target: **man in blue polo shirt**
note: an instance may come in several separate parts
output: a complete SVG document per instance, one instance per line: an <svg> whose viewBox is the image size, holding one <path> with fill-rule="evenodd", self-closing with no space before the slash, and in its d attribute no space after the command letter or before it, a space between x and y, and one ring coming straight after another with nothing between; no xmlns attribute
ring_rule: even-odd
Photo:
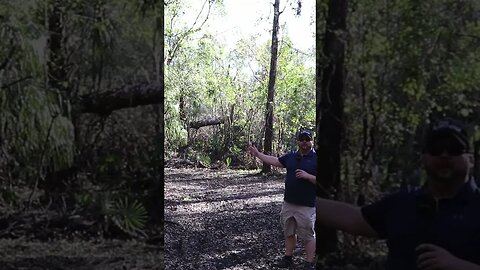
<svg viewBox="0 0 480 270"><path fill-rule="evenodd" d="M376 237L387 240L388 252L386 270L480 270L480 193L470 173L473 165L469 140L464 124L448 117L434 122L429 126L423 140L422 161L426 174L426 184L415 190L403 190L386 196L378 201L362 207L358 207L340 202L320 198L316 199L317 218L322 223L353 234Z"/></svg>
<svg viewBox="0 0 480 270"><path fill-rule="evenodd" d="M314 261L315 253L315 233L314 229L315 217L315 190L317 163L317 157L313 148L312 135L309 131L303 130L298 133L297 140L298 150L284 155L279 158L261 153L253 146L249 146L248 150L251 154L264 162L273 166L286 168L287 172L285 183L284 200L281 213L281 222L285 239L285 255L277 265L278 267L287 268L293 265L292 255L297 243L297 236L305 241L305 248L307 255L307 262L304 269L315 269Z"/></svg>

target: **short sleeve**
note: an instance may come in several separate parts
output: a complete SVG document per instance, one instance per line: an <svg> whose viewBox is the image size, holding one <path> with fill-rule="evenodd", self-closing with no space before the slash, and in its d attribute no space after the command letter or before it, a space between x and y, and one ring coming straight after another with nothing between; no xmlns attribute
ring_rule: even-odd
<svg viewBox="0 0 480 270"><path fill-rule="evenodd" d="M289 154L286 154L278 158L278 162L279 160L281 164L282 164L284 168L287 168L288 162L288 161L291 157L292 154L295 155L292 153L287 153Z"/></svg>
<svg viewBox="0 0 480 270"><path fill-rule="evenodd" d="M376 232L379 236L380 239L385 239L387 236L387 216L388 212L391 207L391 195L387 195L387 196L377 201L362 207L361 212L363 217L367 222Z"/></svg>
<svg viewBox="0 0 480 270"><path fill-rule="evenodd" d="M278 158L279 161L285 169L287 166L288 155L290 154L286 154Z"/></svg>

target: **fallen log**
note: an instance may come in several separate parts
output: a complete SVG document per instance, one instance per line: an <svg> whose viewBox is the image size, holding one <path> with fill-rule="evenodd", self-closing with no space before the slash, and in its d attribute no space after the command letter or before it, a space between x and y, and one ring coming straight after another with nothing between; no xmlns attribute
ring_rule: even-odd
<svg viewBox="0 0 480 270"><path fill-rule="evenodd" d="M112 112L120 109L153 104L162 104L163 100L163 83L155 83L141 82L134 84L128 84L118 88L108 91L88 94L80 96L77 100L73 101L73 110L74 114L91 113L102 115L108 115Z"/></svg>
<svg viewBox="0 0 480 270"><path fill-rule="evenodd" d="M189 125L189 127L194 129L198 129L205 126L218 125L224 123L227 119L227 117L211 117L213 118L208 118L190 122Z"/></svg>

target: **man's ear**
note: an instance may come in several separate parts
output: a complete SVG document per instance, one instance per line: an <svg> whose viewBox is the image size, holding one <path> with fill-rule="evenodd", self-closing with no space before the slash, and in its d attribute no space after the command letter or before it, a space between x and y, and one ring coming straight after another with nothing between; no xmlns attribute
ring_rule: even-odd
<svg viewBox="0 0 480 270"><path fill-rule="evenodd" d="M469 166L470 169L474 167L474 160L475 162L473 154L469 153L466 158L467 158Z"/></svg>

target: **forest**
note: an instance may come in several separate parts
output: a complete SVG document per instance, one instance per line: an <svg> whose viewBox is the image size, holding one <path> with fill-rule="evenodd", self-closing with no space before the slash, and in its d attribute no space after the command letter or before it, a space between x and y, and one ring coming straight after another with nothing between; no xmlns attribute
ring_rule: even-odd
<svg viewBox="0 0 480 270"><path fill-rule="evenodd" d="M165 153L166 160L179 155L195 163L205 167L214 166L245 166L244 147L250 143L263 144L263 134L265 130L265 105L269 94L273 99L273 94L266 92L273 80L275 98L271 124L275 131L270 140L270 152L280 153L295 147L293 137L298 128L309 128L313 130L315 126L315 101L314 38L307 51L297 49L287 35L277 41L278 58L276 62L275 79L271 79L271 40L259 41L260 33L254 33L236 40L234 44L222 43L221 36L215 35L205 26L215 9L222 10L222 2L206 1L198 13L197 20L189 20L180 16L188 6L188 1L181 1L177 4L166 5L165 50L166 57L165 68ZM285 12L295 13L290 2L285 4ZM316 29L311 25L311 36ZM284 23L279 28L286 27ZM268 9L268 2L264 6Z"/></svg>
<svg viewBox="0 0 480 270"><path fill-rule="evenodd" d="M280 1L280 29L275 40L275 1L270 1L270 39L259 47L254 44L255 37L237 42L233 49L222 47L221 35L211 35L206 29L207 22L215 16L198 17L197 24L185 23L183 35L173 29L181 19L181 5L166 5L165 50L167 59L165 63L165 151L166 165L165 202L166 220L178 218L171 226L185 229L194 224L209 225L200 219L189 224L188 219L197 217L171 215L181 207L185 211L194 211L200 218L202 214L186 205L204 203L213 207L216 200L236 201L247 207L254 198L263 201L248 213L254 217L272 212L269 207L278 207L282 192L281 183L277 192L256 194L259 190L250 191L251 198L239 191L215 187L224 181L206 172L229 172L232 178L255 177L259 172L269 182L285 171L270 170L247 155L244 147L252 142L264 152L279 156L295 149L294 133L300 128L312 128L315 132L315 145L319 158L317 195L360 205L374 201L387 192L420 185L425 179L420 162L420 139L424 126L436 117L445 116L457 118L467 123L471 134L475 161L474 176L479 174L478 158L480 135L478 122L480 69L478 50L480 43L480 4L476 1L461 1L441 0L422 2L405 0L385 1L339 1L317 0L315 4L315 17L310 21L316 25L314 50L316 63L314 71L307 63L313 58L310 51L302 52L296 48L284 27L293 21L283 18L289 10L302 17L309 12L302 8L306 1ZM384 244L318 227L319 242L317 250L321 267L367 267L376 263L375 258L385 255ZM230 264L248 269L267 264L264 257L257 257L253 263L245 261L248 256L267 247L250 247L239 253L234 245L226 247L218 256L240 262ZM228 269L228 264L208 254L209 246L202 246L204 264L219 269ZM208 1L213 11L228 1ZM281 252L281 236L267 235L262 242L273 237L278 240L277 251ZM224 198L203 196L215 191ZM205 210L204 215L215 216L216 210ZM183 199L177 198L188 188L192 189ZM280 231L276 223L268 223L271 229ZM166 258L166 265L177 258L172 255ZM194 177L196 173L205 174L204 180ZM249 187L238 179L234 185ZM258 234L263 235L265 228L259 225ZM190 183L180 179L189 178L198 180ZM258 62L252 70L250 58ZM194 267L202 269L202 263L198 261ZM245 241L251 241L251 236L243 235ZM233 223L242 221L232 216ZM206 191L197 190L203 185ZM180 246L172 244L175 251ZM172 234L180 233L172 228Z"/></svg>
<svg viewBox="0 0 480 270"><path fill-rule="evenodd" d="M474 0L392 1L364 0L276 0L251 2L237 19L239 29L253 19L252 31L231 42L226 41L228 30L214 31L213 25L228 24L230 0L117 0L25 0L18 2L0 0L0 109L0 260L4 269L164 269L209 269L270 269L271 260L282 252L283 244L278 219L283 192L284 170L266 166L246 153L246 145L254 144L263 152L278 156L296 150L295 134L300 129L312 129L319 158L317 194L358 205L364 205L395 189L419 185L424 179L420 165L419 140L423 125L438 116L452 116L465 121L471 130L475 162L474 175L479 176L480 126L478 122L480 99L480 3ZM318 265L327 269L366 269L384 255L384 244L318 227ZM307 31L313 39L294 37L299 30Z"/></svg>
<svg viewBox="0 0 480 270"><path fill-rule="evenodd" d="M324 197L329 196L360 206L375 200L385 193L401 189L420 186L426 179L420 162L421 138L427 123L438 117L454 117L466 123L472 138L474 165L473 174L478 180L479 170L479 95L480 63L477 53L480 43L480 4L475 1L430 1L426 2L404 1L320 1L316 2L317 50L316 83L319 168L317 178L317 195ZM343 238L329 229L319 228L318 235L323 233L318 242L317 251L322 256L339 249L350 263L366 256L349 250L369 250L368 242L354 240L339 242Z"/></svg>
<svg viewBox="0 0 480 270"><path fill-rule="evenodd" d="M162 182L163 154L163 116L161 103L163 95L163 18L164 3L159 1L141 1L28 0L20 2L0 1L0 106L2 112L0 118L0 233L2 269L152 269L161 265L163 244L163 187Z"/></svg>
<svg viewBox="0 0 480 270"><path fill-rule="evenodd" d="M296 134L299 129L315 130L315 11L313 2L308 6L296 1L278 1L247 1L235 7L234 1L178 1L166 2L165 11L165 237L165 269L273 269L269 261L281 252L281 240L277 228L279 197L282 192L282 172L270 166L264 166L245 152L250 143L275 156L296 150ZM294 34L304 32L301 39ZM263 176L255 173L261 168Z"/></svg>

